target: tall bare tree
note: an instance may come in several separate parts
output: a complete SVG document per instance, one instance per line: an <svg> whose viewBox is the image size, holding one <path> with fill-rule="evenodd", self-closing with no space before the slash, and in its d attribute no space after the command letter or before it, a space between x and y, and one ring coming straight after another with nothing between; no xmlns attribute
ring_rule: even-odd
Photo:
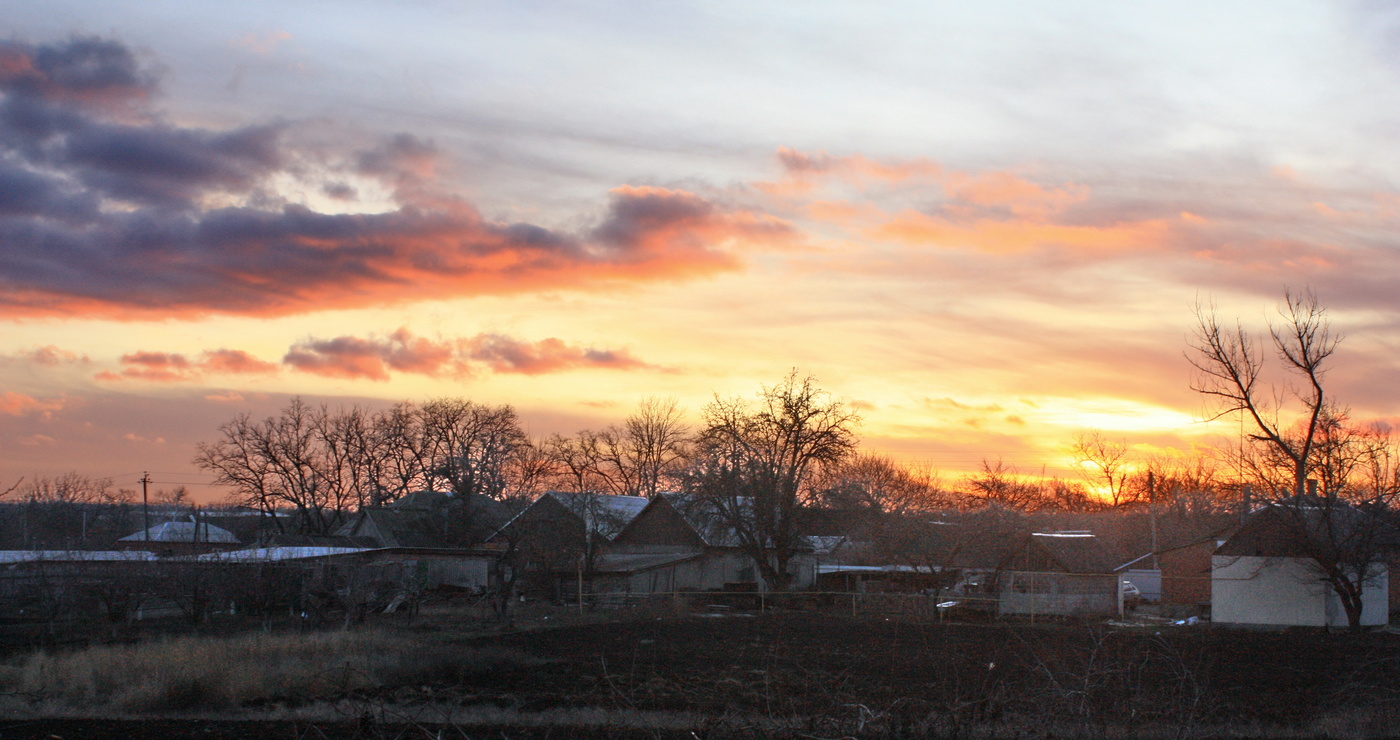
<svg viewBox="0 0 1400 740"><path fill-rule="evenodd" d="M1266 362L1264 346L1237 321L1234 326L1222 325L1214 306L1196 305L1197 329L1187 357L1198 374L1191 388L1214 402L1208 419L1215 419L1241 413L1251 426L1250 439L1263 444L1290 463L1292 494L1301 497L1306 493L1310 461L1329 400L1323 384L1327 360L1334 354L1341 337L1333 333L1325 309L1311 290L1299 293L1286 290L1277 321L1270 322L1269 333L1272 348L1290 382L1269 384L1264 377ZM1290 421L1284 413L1291 404L1298 409L1297 434L1289 434Z"/></svg>
<svg viewBox="0 0 1400 740"><path fill-rule="evenodd" d="M588 492L651 497L677 482L677 474L688 453L690 442L682 413L675 401L648 398L620 425L611 425L601 430L582 430L572 436L555 434L543 443L552 465L556 487L567 492Z"/></svg>
<svg viewBox="0 0 1400 740"><path fill-rule="evenodd" d="M1216 403L1211 419L1239 413L1248 425L1246 459L1252 461L1255 480L1273 489L1273 510L1288 524L1290 545L1313 563L1317 579L1335 592L1352 628L1360 628L1365 590L1377 582L1387 550L1393 546L1383 500L1350 501L1344 496L1345 482L1362 463L1352 452L1358 448L1344 422L1345 417L1324 389L1327 362L1334 354L1341 337L1333 332L1325 310L1313 292L1286 291L1276 319L1269 327L1270 344L1285 378L1270 383L1265 377L1266 361L1263 346L1239 323L1223 327L1213 307L1196 307L1197 331L1187 356L1198 375L1191 387ZM1320 479L1325 484L1318 496L1310 495L1310 483ZM1269 471L1283 472L1275 478Z"/></svg>
<svg viewBox="0 0 1400 740"><path fill-rule="evenodd" d="M687 488L705 501L734 533L768 586L777 590L786 589L794 579L787 566L801 545L794 525L797 509L811 493L809 485L820 466L839 463L855 452L857 441L855 430L861 417L818 386L812 376L799 376L795 370L774 386L763 386L756 404L738 398L726 399L718 397L703 410L705 425L697 441L698 452L688 475Z"/></svg>
<svg viewBox="0 0 1400 740"><path fill-rule="evenodd" d="M650 397L641 402L637 410L624 421L622 431L625 464L633 470L631 491L632 495L653 496L675 483L677 472L689 453L690 444L688 427L683 420L683 413L675 399L662 399Z"/></svg>

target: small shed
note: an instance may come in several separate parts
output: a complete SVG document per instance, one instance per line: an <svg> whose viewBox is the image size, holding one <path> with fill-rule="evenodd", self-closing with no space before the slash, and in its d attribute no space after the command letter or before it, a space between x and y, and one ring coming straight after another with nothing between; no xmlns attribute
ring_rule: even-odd
<svg viewBox="0 0 1400 740"><path fill-rule="evenodd" d="M1001 564L996 574L997 615L1058 616L1120 615L1122 611L1120 578L1104 549L1092 533L1082 531L1036 533L1028 534Z"/></svg>

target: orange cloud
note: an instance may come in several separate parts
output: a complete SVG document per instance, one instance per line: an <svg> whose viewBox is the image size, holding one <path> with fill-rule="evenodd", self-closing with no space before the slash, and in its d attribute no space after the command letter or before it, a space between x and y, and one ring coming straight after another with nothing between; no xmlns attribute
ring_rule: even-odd
<svg viewBox="0 0 1400 740"><path fill-rule="evenodd" d="M17 416L37 415L48 418L52 413L62 409L64 405L63 399L38 399L28 395L11 391L0 394L0 415Z"/></svg>
<svg viewBox="0 0 1400 740"><path fill-rule="evenodd" d="M255 374L276 372L279 368L276 364L260 360L241 350L218 349L203 352L200 361L194 362L181 354L146 351L140 351L124 355L119 359L123 367L118 373L108 370L96 374L96 379L104 381L117 381L125 379L142 380L152 382L184 382L197 380L208 374Z"/></svg>
<svg viewBox="0 0 1400 740"><path fill-rule="evenodd" d="M1005 207L1015 216L1028 217L1045 217L1062 212L1070 206L1086 200L1089 195L1089 189L1083 185L1067 184L1057 188L1048 188L1007 172L993 172L980 175L972 176L962 173L954 173L948 178L947 189L951 197L960 202L983 208Z"/></svg>
<svg viewBox="0 0 1400 740"><path fill-rule="evenodd" d="M823 151L805 153L786 147L779 147L776 156L783 169L783 176L779 181L754 183L755 188L770 195L781 197L792 197L811 192L822 179L835 178L848 184L859 186L869 182L899 183L916 179L939 179L946 172L940 163L921 158L889 162L874 160L861 155L832 156Z"/></svg>
<svg viewBox="0 0 1400 740"><path fill-rule="evenodd" d="M63 364L78 363L87 363L90 359L85 355L79 355L74 352L61 349L53 345L49 345L37 348L24 355L34 364L51 367Z"/></svg>
<svg viewBox="0 0 1400 740"><path fill-rule="evenodd" d="M237 48L243 48L261 55L269 54L283 43L291 39L292 35L288 32L279 30L265 33L247 33L233 40L230 44Z"/></svg>
<svg viewBox="0 0 1400 740"><path fill-rule="evenodd" d="M201 369L208 373L229 374L251 374L272 373L278 371L278 366L274 363L261 360L242 350L219 349L205 352Z"/></svg>
<svg viewBox="0 0 1400 740"><path fill-rule="evenodd" d="M395 371L433 376L466 377L482 369L494 372L532 375L586 368L613 369L636 369L653 367L622 350L602 349L573 345L555 337L533 342L495 333L480 334L469 338L436 341L416 336L402 328L385 338L343 336L325 340L309 339L294 345L283 358L284 363L298 370L328 377L387 381Z"/></svg>

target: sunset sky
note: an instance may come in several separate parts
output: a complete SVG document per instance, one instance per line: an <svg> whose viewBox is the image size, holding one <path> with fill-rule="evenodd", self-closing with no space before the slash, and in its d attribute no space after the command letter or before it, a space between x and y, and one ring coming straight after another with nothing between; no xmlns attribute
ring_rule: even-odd
<svg viewBox="0 0 1400 740"><path fill-rule="evenodd" d="M1139 455L1189 450L1235 428L1205 425L1184 353L1197 300L1261 328L1287 288L1314 289L1345 338L1328 378L1337 399L1363 422L1400 416L1400 11L1383 2L594 3L490 2L0 2L0 491L16 478L75 470L132 487L146 469L161 488L187 484L204 501L222 497L190 462L195 446L240 411L269 415L297 393L312 402L373 405L451 395L516 406L533 436L616 423L647 396L676 397L694 421L713 395L749 395L796 367L862 410L864 447L959 476L996 457L1025 471L1063 470L1072 435L1091 428L1127 441Z"/></svg>

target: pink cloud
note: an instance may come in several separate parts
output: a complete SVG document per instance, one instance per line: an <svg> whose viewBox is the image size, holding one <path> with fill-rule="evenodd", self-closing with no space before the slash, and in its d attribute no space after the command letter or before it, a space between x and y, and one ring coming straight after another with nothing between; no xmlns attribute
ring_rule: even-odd
<svg viewBox="0 0 1400 740"><path fill-rule="evenodd" d="M582 368L617 369L634 369L651 367L625 351L601 350L570 345L557 338L549 338L532 343L497 334L481 334L467 342L469 356L474 360L486 363L494 372L533 375Z"/></svg>
<svg viewBox="0 0 1400 740"><path fill-rule="evenodd" d="M103 381L117 381L127 379L155 382L185 382L198 380L209 374L263 374L277 372L278 366L274 363L263 361L242 350L219 349L203 351L198 361L192 361L182 354L148 351L140 351L124 355L120 359L122 367L120 371L103 370L94 377Z"/></svg>
<svg viewBox="0 0 1400 740"><path fill-rule="evenodd" d="M87 363L90 359L85 355L79 355L74 352L61 349L53 345L49 345L37 348L24 355L34 364L51 367L64 364L81 363Z"/></svg>
<svg viewBox="0 0 1400 740"><path fill-rule="evenodd" d="M466 377L481 368L499 373L538 374L585 368L614 369L635 369L652 367L623 350L603 349L573 345L555 337L533 342L493 333L481 334L469 338L433 340L417 336L402 328L387 337L369 337L342 336L329 339L308 339L293 346L283 359L283 363L301 371L331 377L385 381L396 371L431 376Z"/></svg>
<svg viewBox="0 0 1400 740"><path fill-rule="evenodd" d="M0 414L11 416L20 416L35 415L46 417L63 408L65 402L61 399L40 399L24 394L12 391L7 391L0 395Z"/></svg>
<svg viewBox="0 0 1400 740"><path fill-rule="evenodd" d="M261 374L277 372L278 366L274 363L261 360L242 350L219 349L204 352L204 358L201 364L201 369L208 373L231 374Z"/></svg>

